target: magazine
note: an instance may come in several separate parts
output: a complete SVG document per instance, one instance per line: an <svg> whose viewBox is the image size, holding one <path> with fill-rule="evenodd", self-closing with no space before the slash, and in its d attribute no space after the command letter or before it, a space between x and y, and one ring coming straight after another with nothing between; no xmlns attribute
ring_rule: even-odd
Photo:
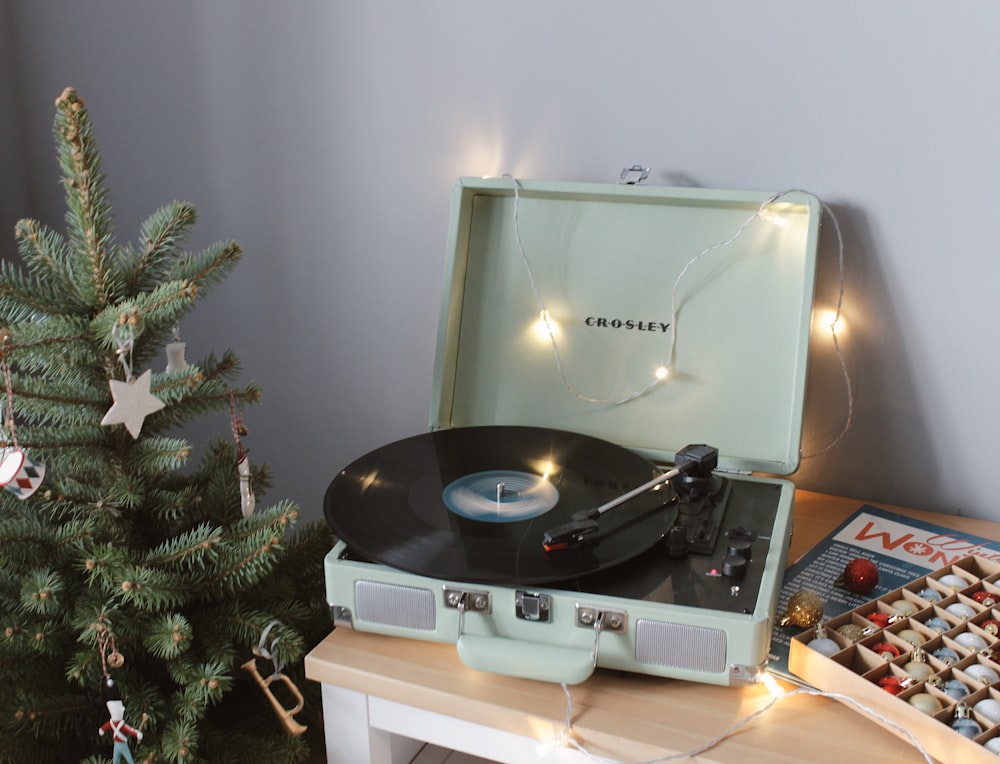
<svg viewBox="0 0 1000 764"><path fill-rule="evenodd" d="M868 505L862 505L826 538L786 569L781 589L771 643L768 670L782 678L802 683L788 671L788 658L791 639L804 630L800 627L779 625L789 599L798 591L810 591L820 596L824 601L823 620L828 620L902 587L928 573L973 554L1000 563L1000 542L960 533L952 529ZM858 594L836 583L849 562L857 558L865 558L874 562L879 572L878 583L869 593Z"/></svg>

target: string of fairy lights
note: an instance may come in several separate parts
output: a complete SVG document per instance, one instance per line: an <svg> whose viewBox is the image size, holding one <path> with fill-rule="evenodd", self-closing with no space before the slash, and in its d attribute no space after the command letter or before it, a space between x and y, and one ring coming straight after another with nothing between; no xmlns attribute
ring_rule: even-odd
<svg viewBox="0 0 1000 764"><path fill-rule="evenodd" d="M851 706L860 712L893 729L912 744L927 764L934 764L934 760L911 731L896 721L846 694L806 688L784 691L772 676L764 675L763 682L769 692L769 700L762 707L738 720L718 735L694 749L647 760L626 762L596 755L572 737L573 704L569 690L565 683L561 685L566 701L566 711L563 728L556 738L542 744L543 752L561 747L573 748L590 760L602 764L660 764L694 757L703 754L717 746L776 706L779 702L801 696L821 697L838 701Z"/></svg>
<svg viewBox="0 0 1000 764"><path fill-rule="evenodd" d="M781 220L771 210L772 205L791 194L804 192L799 189L788 189L771 195L726 238L705 247L688 260L675 278L671 292L671 309L669 329L669 344L664 361L656 367L650 379L632 392L617 398L602 398L584 393L570 380L565 368L555 326L545 300L539 290L533 267L522 237L520 223L520 181L509 173L500 176L510 180L514 195L513 214L513 231L519 254L525 266L529 284L538 308L542 336L550 343L555 363L563 385L575 397L587 403L615 406L622 406L646 395L669 380L678 337L679 307L678 297L681 284L696 262L737 242L755 220ZM804 455L803 458L813 458L834 448L846 435L852 426L854 411L854 397L852 381L838 335L841 324L845 289L844 242L840 224L832 208L821 201L821 212L829 218L835 234L839 285L837 299L832 315L826 323L829 330L844 382L846 401L846 412L840 432L824 447L818 451Z"/></svg>
<svg viewBox="0 0 1000 764"><path fill-rule="evenodd" d="M539 289L528 253L521 235L520 220L520 182L510 174L504 174L511 182L514 196L513 215L514 238L527 272L529 284L539 311L542 334L550 343L556 366L563 384L572 395L587 403L621 406L644 396L669 380L679 331L678 297L681 284L695 263L735 243L756 220L768 220L771 216L770 206L790 194L803 192L795 188L772 194L727 237L704 248L688 260L675 279L671 291L670 338L664 361L655 370L649 381L622 397L610 399L593 396L581 392L569 378L565 368L555 326ZM633 764L656 764L690 758L712 749L771 709L780 701L798 696L816 696L834 699L853 706L859 711L896 730L914 746L928 764L933 764L932 758L912 733L893 720L847 695L811 689L784 691L772 676L765 674L761 682L769 689L770 699L764 706L734 723L714 738L695 749ZM853 385L838 334L841 325L845 288L844 242L840 224L832 208L821 201L821 211L830 221L835 236L838 276L838 294L832 314L826 322L843 379L846 393L846 412L841 430L825 447L802 458L813 458L834 448L846 435L852 424L854 409ZM574 748L589 759L602 764L622 764L622 762L593 754L572 737L573 700L567 685L561 684L566 703L566 712L562 731L556 738L543 744L545 748L567 747Z"/></svg>

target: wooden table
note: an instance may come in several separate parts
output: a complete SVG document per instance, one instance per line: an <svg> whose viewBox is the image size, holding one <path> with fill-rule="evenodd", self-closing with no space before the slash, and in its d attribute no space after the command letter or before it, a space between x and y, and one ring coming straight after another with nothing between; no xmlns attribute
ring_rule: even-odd
<svg viewBox="0 0 1000 764"><path fill-rule="evenodd" d="M336 629L306 657L306 676L322 683L328 762L394 764L409 762L424 741L491 760L513 764L536 761L564 764L592 764L594 759L571 747L545 747L544 742L558 739L565 726L567 699L560 685L473 671L462 664L453 646ZM572 738L592 755L625 762L654 760L695 749L718 737L734 723L765 707L773 698L763 685L741 689L600 670L584 683L569 688L572 705ZM868 718L831 699L799 694L778 700L772 708L693 760L701 763L804 762L847 764L860 759L881 764L922 761L918 751ZM795 531L788 560L796 560L865 502L798 490L794 510ZM892 507L886 508L984 538L1000 540L1000 524Z"/></svg>

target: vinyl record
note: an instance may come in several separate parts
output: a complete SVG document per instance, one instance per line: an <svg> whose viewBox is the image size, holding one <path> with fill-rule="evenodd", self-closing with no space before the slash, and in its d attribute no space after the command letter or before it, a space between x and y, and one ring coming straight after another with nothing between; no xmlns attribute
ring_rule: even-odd
<svg viewBox="0 0 1000 764"><path fill-rule="evenodd" d="M658 472L652 462L618 445L585 435L538 427L482 426L430 432L388 444L354 461L331 482L323 506L328 524L354 554L405 571L440 579L490 583L520 584L562 581L624 562L650 548L663 536L677 512L664 505L672 491L651 491L603 514L599 531L582 546L546 553L541 545L544 532L569 521L574 513L601 505L650 480Z"/></svg>

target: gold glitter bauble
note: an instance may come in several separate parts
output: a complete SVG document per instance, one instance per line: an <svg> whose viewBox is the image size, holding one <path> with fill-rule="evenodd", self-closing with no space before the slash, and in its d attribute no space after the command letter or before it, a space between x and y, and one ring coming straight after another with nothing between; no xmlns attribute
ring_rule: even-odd
<svg viewBox="0 0 1000 764"><path fill-rule="evenodd" d="M808 628L817 625L822 617L824 609L824 602L820 596L810 591L798 591L790 597L786 606L786 611L779 619L779 625L783 626L792 625L804 628Z"/></svg>
<svg viewBox="0 0 1000 764"><path fill-rule="evenodd" d="M866 634L865 628L857 624L848 623L841 626L837 629L837 632L853 642L856 642L863 638Z"/></svg>

